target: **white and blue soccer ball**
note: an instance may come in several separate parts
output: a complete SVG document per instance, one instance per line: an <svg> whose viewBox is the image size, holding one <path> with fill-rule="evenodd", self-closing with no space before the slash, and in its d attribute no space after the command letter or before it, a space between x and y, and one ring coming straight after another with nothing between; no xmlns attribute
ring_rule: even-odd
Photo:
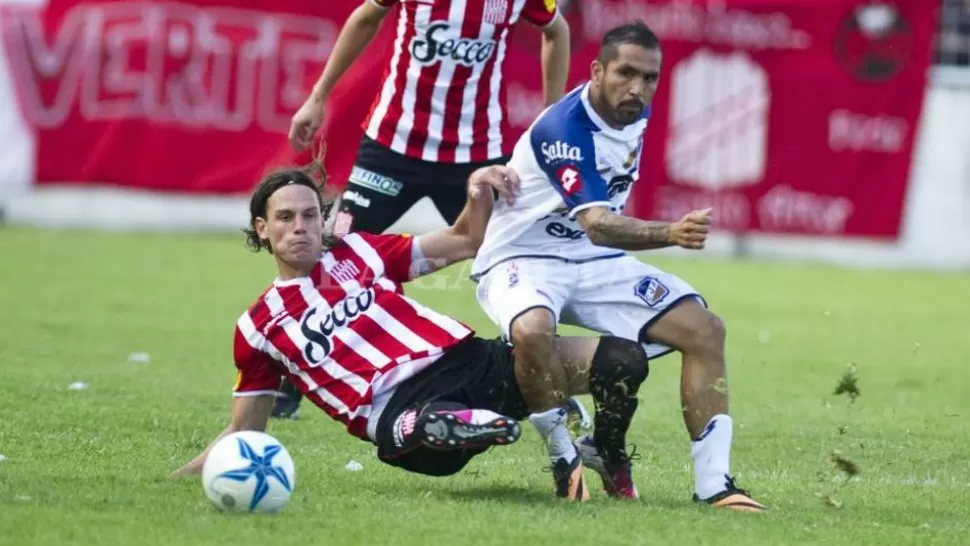
<svg viewBox="0 0 970 546"><path fill-rule="evenodd" d="M266 433L254 431L241 431L226 436L213 446L203 466L202 483L205 493L212 503L221 510L231 512L276 512L281 510L289 503L295 484L294 462L287 450L278 440Z"/></svg>

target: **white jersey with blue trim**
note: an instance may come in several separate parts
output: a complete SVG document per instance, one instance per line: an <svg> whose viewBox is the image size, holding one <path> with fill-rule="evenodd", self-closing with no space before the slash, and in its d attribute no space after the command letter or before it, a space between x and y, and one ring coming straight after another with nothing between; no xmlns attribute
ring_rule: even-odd
<svg viewBox="0 0 970 546"><path fill-rule="evenodd" d="M477 278L499 263L515 258L526 257L556 259L569 262L581 262L621 255L622 251L592 244L575 218L581 210L598 206L610 207L617 214L623 210L633 184L638 178L643 139L649 114L649 106L638 121L619 130L609 127L593 109L589 100L589 83L571 92L557 103L546 109L517 142L509 165L521 178L521 191L513 206L497 199L482 245L472 266L472 277Z"/></svg>

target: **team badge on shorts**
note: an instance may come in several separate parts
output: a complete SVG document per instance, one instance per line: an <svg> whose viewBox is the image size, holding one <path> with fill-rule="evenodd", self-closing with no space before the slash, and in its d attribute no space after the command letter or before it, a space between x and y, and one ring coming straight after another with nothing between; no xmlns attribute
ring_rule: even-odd
<svg viewBox="0 0 970 546"><path fill-rule="evenodd" d="M507 269L508 275L508 287L511 288L515 287L519 282L519 277L517 265L514 262L509 265Z"/></svg>
<svg viewBox="0 0 970 546"><path fill-rule="evenodd" d="M396 419L393 425L393 441L397 447L402 447L406 439L414 432L417 415L417 411L412 409L404 412Z"/></svg>
<svg viewBox="0 0 970 546"><path fill-rule="evenodd" d="M341 211L337 213L334 223L333 231L336 236L342 236L348 234L352 226L353 216L349 213Z"/></svg>
<svg viewBox="0 0 970 546"><path fill-rule="evenodd" d="M642 299L649 307L653 307L662 302L670 293L670 289L660 282L657 278L648 276L639 281L634 290L636 295Z"/></svg>

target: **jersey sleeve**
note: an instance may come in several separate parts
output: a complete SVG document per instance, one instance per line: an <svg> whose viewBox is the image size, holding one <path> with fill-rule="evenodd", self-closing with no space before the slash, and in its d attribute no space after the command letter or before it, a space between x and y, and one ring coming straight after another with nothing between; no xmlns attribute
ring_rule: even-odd
<svg viewBox="0 0 970 546"><path fill-rule="evenodd" d="M397 4L401 0L364 0L367 2L378 7L383 8L390 8Z"/></svg>
<svg viewBox="0 0 970 546"><path fill-rule="evenodd" d="M559 119L554 115L547 115L534 126L529 139L537 162L551 184L561 196L572 218L582 210L599 206L610 207L610 202L607 183L597 170L596 150L593 139L593 130L581 123Z"/></svg>
<svg viewBox="0 0 970 546"><path fill-rule="evenodd" d="M376 252L383 262L385 271L384 276L390 280L400 284L410 281L414 255L413 251L414 237L407 234L394 234L376 235L358 232L359 236L367 242Z"/></svg>
<svg viewBox="0 0 970 546"><path fill-rule="evenodd" d="M252 347L238 326L235 331L234 346L234 359L237 370L236 375L236 380L233 391L234 396L252 396L276 394L279 388L281 380L281 375L275 361L267 354Z"/></svg>
<svg viewBox="0 0 970 546"><path fill-rule="evenodd" d="M527 0L520 17L539 27L545 27L551 24L556 18L558 13L557 0Z"/></svg>

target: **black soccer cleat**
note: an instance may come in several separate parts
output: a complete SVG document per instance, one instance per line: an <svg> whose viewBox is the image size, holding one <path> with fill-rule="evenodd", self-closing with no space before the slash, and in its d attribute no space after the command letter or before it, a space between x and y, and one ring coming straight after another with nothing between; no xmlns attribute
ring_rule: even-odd
<svg viewBox="0 0 970 546"><path fill-rule="evenodd" d="M421 414L416 421L415 431L424 445L432 449L445 450L486 447L511 444L518 440L521 435L521 425L514 419L486 410L465 409L456 411L431 411Z"/></svg>

